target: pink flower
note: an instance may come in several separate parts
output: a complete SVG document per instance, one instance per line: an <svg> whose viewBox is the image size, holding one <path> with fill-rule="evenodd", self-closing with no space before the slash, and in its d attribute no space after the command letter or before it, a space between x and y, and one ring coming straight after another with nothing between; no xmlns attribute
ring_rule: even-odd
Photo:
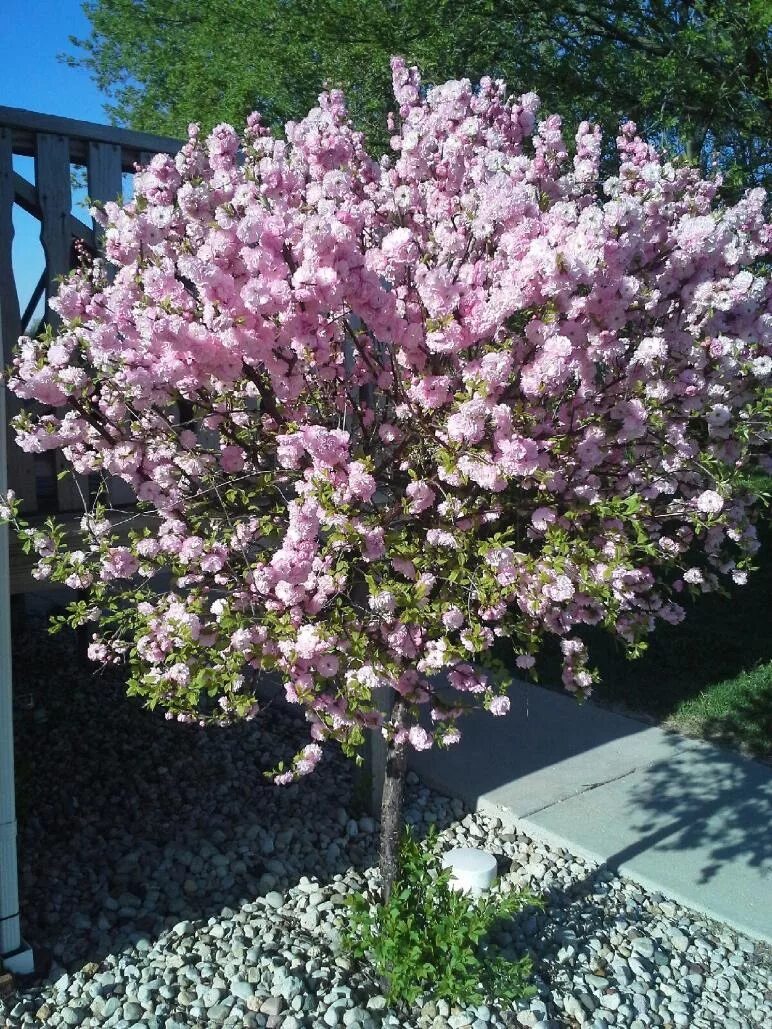
<svg viewBox="0 0 772 1029"><path fill-rule="evenodd" d="M303 625L297 632L295 640L295 648L299 656L306 659L313 659L317 653L321 652L325 649L326 644L320 636L316 627L312 625Z"/></svg>
<svg viewBox="0 0 772 1029"><path fill-rule="evenodd" d="M408 732L408 739L410 744L415 750L420 751L426 750L431 748L433 744L433 737L421 725L412 725Z"/></svg>
<svg viewBox="0 0 772 1029"><path fill-rule="evenodd" d="M449 672L448 677L453 688L461 692L468 693L483 693L487 685L487 677L484 673L476 671L471 665L465 664L459 664Z"/></svg>
<svg viewBox="0 0 772 1029"><path fill-rule="evenodd" d="M545 595L555 602L560 602L569 600L574 596L575 588L570 579L565 575L562 574L555 577L554 581L545 586L544 591Z"/></svg>
<svg viewBox="0 0 772 1029"><path fill-rule="evenodd" d="M447 404L451 398L451 379L447 376L423 376L418 381L411 384L408 390L408 396L426 410L435 410Z"/></svg>
<svg viewBox="0 0 772 1029"><path fill-rule="evenodd" d="M367 502L371 500L376 490L376 482L374 478L365 468L361 462L355 461L350 463L348 470L348 488L352 495L363 501Z"/></svg>
<svg viewBox="0 0 772 1029"><path fill-rule="evenodd" d="M302 437L298 434L292 435L284 435L277 437L278 448L277 451L277 460L282 467L289 468L298 468L301 457L305 450Z"/></svg>
<svg viewBox="0 0 772 1029"><path fill-rule="evenodd" d="M220 463L223 470L227 473L237 473L243 470L245 462L245 454L242 448L237 446L230 445L222 448L220 455Z"/></svg>
<svg viewBox="0 0 772 1029"><path fill-rule="evenodd" d="M496 696L491 699L489 706L489 711L495 716L499 717L508 714L510 710L510 701L508 697L504 696Z"/></svg>
<svg viewBox="0 0 772 1029"><path fill-rule="evenodd" d="M370 596L368 602L369 607L375 612L382 615L390 614L395 609L395 598L392 592L388 591L381 591L376 594Z"/></svg>
<svg viewBox="0 0 772 1029"><path fill-rule="evenodd" d="M445 627L450 630L455 630L461 628L465 621L464 616L460 608L454 606L447 609L442 616L442 621Z"/></svg>
<svg viewBox="0 0 772 1029"><path fill-rule="evenodd" d="M410 501L409 510L414 514L419 514L433 505L437 496L434 491L425 481L420 480L412 482L407 486L405 491Z"/></svg>
<svg viewBox="0 0 772 1029"><path fill-rule="evenodd" d="M410 580L415 580L416 576L416 570L414 565L411 561L399 558L394 558L391 562L392 568L401 575Z"/></svg>
<svg viewBox="0 0 772 1029"><path fill-rule="evenodd" d="M455 536L450 532L446 530L434 529L430 529L426 534L426 542L432 546L454 549L458 549L458 542Z"/></svg>
<svg viewBox="0 0 772 1029"><path fill-rule="evenodd" d="M313 743L305 746L299 755L294 767L296 774L301 776L309 774L313 771L323 756L323 752L321 746L317 743Z"/></svg>
<svg viewBox="0 0 772 1029"><path fill-rule="evenodd" d="M322 677L329 678L336 676L340 668L340 662L337 656L330 654L325 654L316 658L316 668L318 672Z"/></svg>
<svg viewBox="0 0 772 1029"><path fill-rule="evenodd" d="M706 490L696 499L696 505L699 511L705 514L712 515L720 513L724 506L724 499L716 492L712 490Z"/></svg>
<svg viewBox="0 0 772 1029"><path fill-rule="evenodd" d="M385 549L383 530L379 528L362 531L362 537L364 545L363 555L367 561L375 561L384 555Z"/></svg>
<svg viewBox="0 0 772 1029"><path fill-rule="evenodd" d="M381 245L383 252L392 263L407 263L413 261L418 253L418 248L410 228L402 227L393 230L385 237Z"/></svg>
<svg viewBox="0 0 772 1029"><path fill-rule="evenodd" d="M139 561L128 548L122 547L108 549L106 558L102 566L102 575L105 580L129 578L139 569Z"/></svg>
<svg viewBox="0 0 772 1029"><path fill-rule="evenodd" d="M531 521L533 525L538 531L543 532L547 529L550 524L554 523L556 519L556 515L554 511L548 508L542 507L538 507L533 513L531 517Z"/></svg>

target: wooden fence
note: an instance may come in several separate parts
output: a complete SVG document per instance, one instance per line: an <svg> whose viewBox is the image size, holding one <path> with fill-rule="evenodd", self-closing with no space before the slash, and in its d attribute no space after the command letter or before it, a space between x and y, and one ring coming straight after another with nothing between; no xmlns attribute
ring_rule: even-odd
<svg viewBox="0 0 772 1029"><path fill-rule="evenodd" d="M134 172L136 164L146 164L156 152L176 153L181 144L178 140L0 106L0 336L3 367L7 367L18 337L30 328L40 304L44 302L43 324L56 325L56 316L48 304L57 289L56 279L73 268L76 241L93 253L99 252L100 238L98 226L83 221L72 212L72 169L85 168L88 198L101 201L115 200L122 192L124 173ZM69 477L58 481L58 457L52 453L37 455L25 454L14 444L12 431L8 438L8 484L22 500L25 514L75 511L82 508L80 491L85 486ZM39 221L45 267L24 311L20 310L12 253L14 234L13 215L15 204ZM14 169L14 156L34 157L34 183ZM115 483L113 501L119 503L129 500L124 483ZM8 394L8 419L19 410L19 401Z"/></svg>
<svg viewBox="0 0 772 1029"><path fill-rule="evenodd" d="M56 325L57 319L48 302L57 290L57 278L74 267L76 241L94 254L100 251L100 234L98 226L73 214L72 171L85 168L87 197L101 201L115 200L123 191L123 174L134 172L137 164L147 164L155 153L176 153L182 144L178 140L0 106L0 350L3 368L7 367L19 336L30 330L42 302L44 324ZM11 430L8 434L8 484L23 501L22 511L29 516L82 511L82 493L89 491L89 482L81 477L57 478L62 466L59 453L27 454L16 447ZM13 221L14 204L38 220L45 267L23 312L20 308L13 257L14 226ZM39 588L29 576L32 563L11 540L11 593ZM127 485L117 479L110 484L112 504L128 504L134 499ZM14 168L14 157L34 158L34 181L30 181ZM6 416L9 421L20 410L20 401L7 392Z"/></svg>

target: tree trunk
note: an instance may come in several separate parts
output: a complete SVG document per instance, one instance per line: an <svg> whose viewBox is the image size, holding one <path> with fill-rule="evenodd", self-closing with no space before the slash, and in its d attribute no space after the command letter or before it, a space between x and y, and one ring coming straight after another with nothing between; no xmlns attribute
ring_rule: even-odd
<svg viewBox="0 0 772 1029"><path fill-rule="evenodd" d="M381 806L380 863L382 902L388 901L399 872L399 848L402 829L402 817L404 790L407 760L407 743L403 741L397 742L391 741L387 744L386 763ZM397 699L393 708L392 723L396 731L403 727L404 721L404 701Z"/></svg>
<svg viewBox="0 0 772 1029"><path fill-rule="evenodd" d="M367 733L363 749L363 763L355 772L356 783L355 787L357 798L370 815L374 818L380 817L382 807L385 772L388 758L388 743L378 732L372 731ZM394 692L391 687L377 687L373 692L374 707L379 711L385 721L389 721L392 715Z"/></svg>

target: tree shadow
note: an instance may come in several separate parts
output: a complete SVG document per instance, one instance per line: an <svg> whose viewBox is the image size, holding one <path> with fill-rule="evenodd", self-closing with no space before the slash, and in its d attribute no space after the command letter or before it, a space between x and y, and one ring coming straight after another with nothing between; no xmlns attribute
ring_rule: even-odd
<svg viewBox="0 0 772 1029"><path fill-rule="evenodd" d="M708 884L718 879L725 879L730 889L739 868L758 869L772 887L772 839L766 829L772 819L772 778L767 767L718 747L686 740L674 734L666 737L669 752L646 769L644 774L631 782L620 803L628 800L635 815L632 828L640 838L614 853L608 863L615 867L622 867L645 851L654 856L666 854L673 860L679 853L690 852L699 858L699 884Z"/></svg>

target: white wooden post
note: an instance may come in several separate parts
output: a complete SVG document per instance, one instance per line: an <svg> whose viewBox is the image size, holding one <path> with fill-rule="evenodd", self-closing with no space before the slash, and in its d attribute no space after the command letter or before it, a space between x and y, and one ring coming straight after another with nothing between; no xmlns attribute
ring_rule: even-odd
<svg viewBox="0 0 772 1029"><path fill-rule="evenodd" d="M0 960L9 971L24 974L34 971L32 952L23 944L20 934L17 863L13 727L12 716L12 684L8 526L0 524ZM0 267L5 272L0 283L0 359L4 366L10 355L10 347L15 341L6 337L18 334L18 307L11 263L13 194L9 191L12 168L11 139L6 131L0 138L0 258ZM7 410L5 385L0 382L0 498L8 491L8 461L6 441ZM29 485L30 475L27 480L15 481L14 486ZM32 467L29 463L27 470L32 474Z"/></svg>
<svg viewBox="0 0 772 1029"><path fill-rule="evenodd" d="M7 970L19 974L28 974L34 970L33 952L22 941L20 931L16 837L17 829L15 805L14 752L12 708L12 677L10 611L10 586L8 544L8 526L0 525L0 959ZM5 386L0 385L0 496L4 496L7 490Z"/></svg>

